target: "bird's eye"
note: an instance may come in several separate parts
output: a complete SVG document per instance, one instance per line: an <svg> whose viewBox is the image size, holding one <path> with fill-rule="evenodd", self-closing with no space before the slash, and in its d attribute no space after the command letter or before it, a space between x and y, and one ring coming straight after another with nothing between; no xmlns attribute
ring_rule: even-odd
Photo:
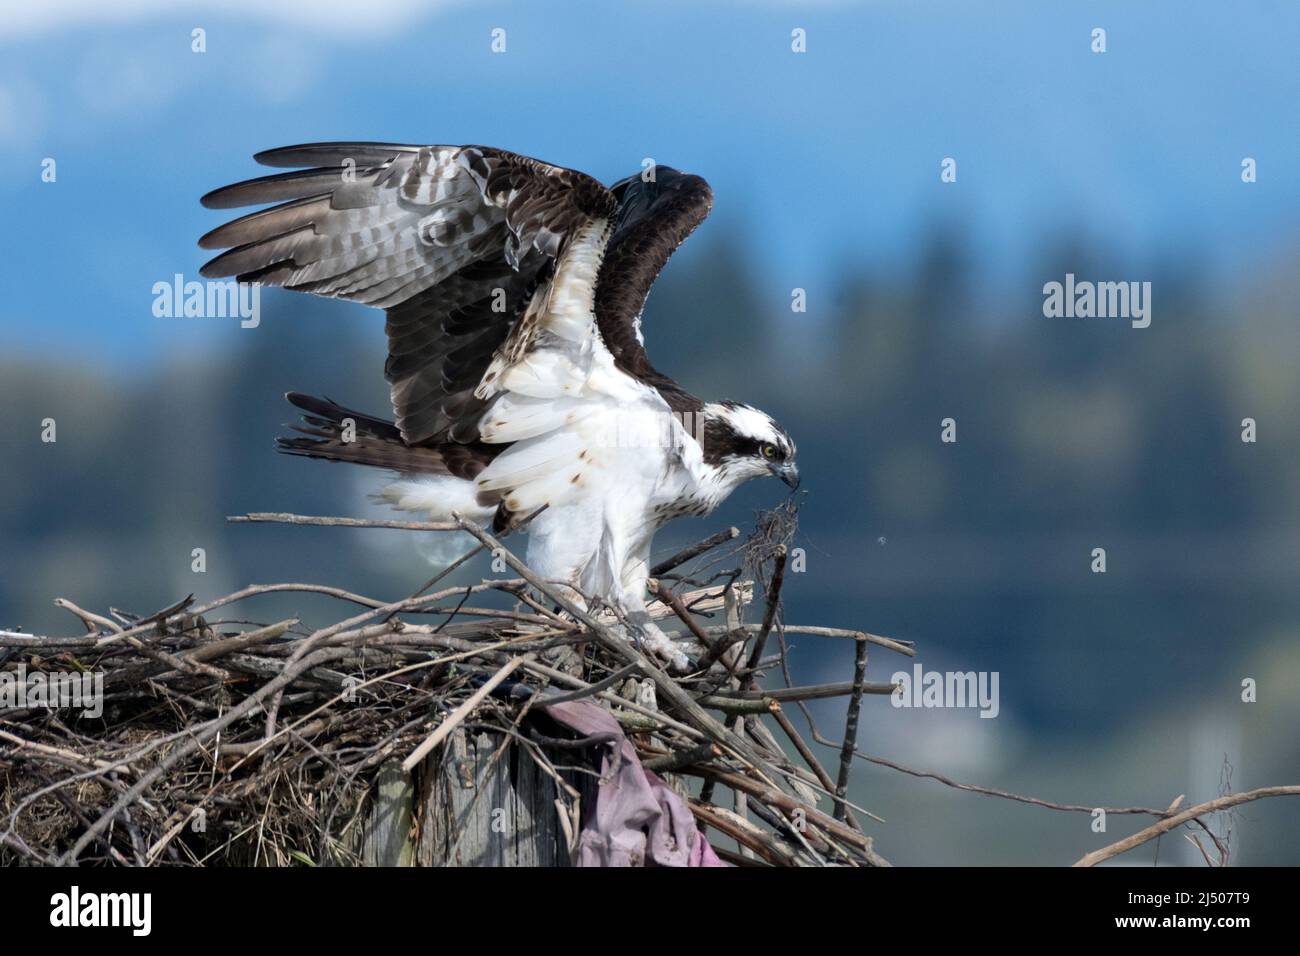
<svg viewBox="0 0 1300 956"><path fill-rule="evenodd" d="M761 446L761 453L764 458L771 461L777 457L777 450L775 446L771 444L765 444Z"/></svg>

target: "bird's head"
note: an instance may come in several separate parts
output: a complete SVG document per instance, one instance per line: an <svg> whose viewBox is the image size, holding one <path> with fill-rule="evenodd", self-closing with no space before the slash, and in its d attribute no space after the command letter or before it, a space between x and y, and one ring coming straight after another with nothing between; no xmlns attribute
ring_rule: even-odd
<svg viewBox="0 0 1300 956"><path fill-rule="evenodd" d="M779 478L792 489L798 488L799 474L795 459L796 448L787 431L764 412L747 405L728 401L704 405L703 453L705 464L717 469L723 482L731 487L749 479L771 475Z"/></svg>

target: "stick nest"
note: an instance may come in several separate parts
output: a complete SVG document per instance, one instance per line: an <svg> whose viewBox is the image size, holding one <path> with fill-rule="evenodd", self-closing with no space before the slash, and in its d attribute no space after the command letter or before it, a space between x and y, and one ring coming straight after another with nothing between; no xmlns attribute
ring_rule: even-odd
<svg viewBox="0 0 1300 956"><path fill-rule="evenodd" d="M599 768L599 745L560 739L535 708L552 700L590 698L609 708L633 742L644 765L673 781L725 860L741 865L884 865L846 795L859 710L866 695L891 689L865 681L865 643L911 655L910 645L858 632L783 624L779 597L797 516L792 505L761 515L748 541L729 528L653 567L651 611L663 628L689 644L700 665L692 674L672 676L628 638L618 614L588 596L585 609L536 576L498 541L473 525L399 524L411 530L465 531L505 560L518 576L438 589L389 603L328 586L301 584L255 585L200 605L191 597L145 617L112 608L105 616L55 601L82 621L86 633L61 638L0 631L0 671L25 678L25 696L0 698L0 864L100 863L126 865L322 865L362 863L379 774L404 762L417 778L435 765L424 749L454 732L491 732L555 780L570 845L586 808L565 767ZM858 650L849 682L790 688L784 635L790 632L851 640ZM830 695L847 697L846 737L836 778L824 768L781 708ZM298 618L262 623L250 605L275 592L323 594L348 611L323 628L306 627ZM33 687L52 687L57 675L83 675L83 686L101 679L100 711L32 703ZM366 521L251 514L234 520L365 526ZM759 619L745 621L755 578L763 583Z"/></svg>

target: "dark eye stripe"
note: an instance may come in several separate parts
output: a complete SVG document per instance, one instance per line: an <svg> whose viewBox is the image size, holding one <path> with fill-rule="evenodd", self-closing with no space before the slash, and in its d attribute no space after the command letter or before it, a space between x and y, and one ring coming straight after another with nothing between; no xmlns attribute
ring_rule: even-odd
<svg viewBox="0 0 1300 956"><path fill-rule="evenodd" d="M764 461L786 462L794 457L793 443L779 426L774 426L777 433L771 438L760 439L740 434L728 420L722 418L708 419L705 428L703 446L705 461L715 465L726 458L758 458ZM775 454L769 459L762 455L762 447L771 444L775 449Z"/></svg>

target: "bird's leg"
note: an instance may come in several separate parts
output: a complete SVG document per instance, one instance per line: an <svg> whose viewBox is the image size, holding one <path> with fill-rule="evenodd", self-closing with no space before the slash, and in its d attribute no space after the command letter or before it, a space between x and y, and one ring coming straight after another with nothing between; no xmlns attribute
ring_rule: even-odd
<svg viewBox="0 0 1300 956"><path fill-rule="evenodd" d="M646 607L649 546L647 538L629 556L610 562L613 567L622 567L622 572L612 588L615 603L626 623L629 636L638 646L667 662L669 671L681 674L693 670L692 660L667 634L656 625Z"/></svg>
<svg viewBox="0 0 1300 956"><path fill-rule="evenodd" d="M667 661L671 670L676 673L686 673L693 669L691 660L651 618L642 600L624 595L619 605L629 625L630 637L640 646Z"/></svg>
<svg viewBox="0 0 1300 956"><path fill-rule="evenodd" d="M597 599L588 600L587 596L575 585L552 580L550 584L569 605L586 614L597 614L604 603ZM572 645L562 644L543 653L543 657L550 664L570 673L581 674L581 658ZM552 612L562 619L576 622L576 618L557 603L552 603ZM576 581L576 574L570 579Z"/></svg>
<svg viewBox="0 0 1300 956"><path fill-rule="evenodd" d="M620 620L616 626L632 644L666 662L670 670L676 673L686 673L693 669L690 658L655 624L645 605L646 589L645 560L636 561L620 581L598 580L587 582L584 589L581 568L546 567L545 563L539 560L545 580L560 594L583 612L595 613L602 604L609 606Z"/></svg>
<svg viewBox="0 0 1300 956"><path fill-rule="evenodd" d="M589 601L577 587L556 585L566 598L584 612L595 613L603 606L609 607L624 622L613 626L624 632L626 639L643 652L649 652L666 661L673 672L688 673L692 668L691 660L654 622L644 605L644 601L638 601L627 594L620 594L615 602L609 603L598 600Z"/></svg>

